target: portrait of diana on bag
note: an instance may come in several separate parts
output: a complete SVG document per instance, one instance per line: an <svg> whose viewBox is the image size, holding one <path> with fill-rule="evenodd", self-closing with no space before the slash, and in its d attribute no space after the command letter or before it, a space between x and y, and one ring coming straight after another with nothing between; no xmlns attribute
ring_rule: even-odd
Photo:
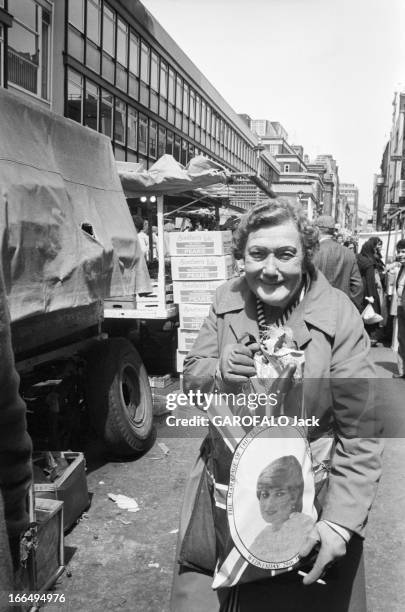
<svg viewBox="0 0 405 612"><path fill-rule="evenodd" d="M369 354L370 342L358 311L345 294L331 286L311 260L319 242L317 230L298 207L278 200L270 200L255 206L243 216L234 237L234 256L243 263L244 273L239 277L230 279L217 289L213 304L194 345L184 361L184 388L211 392L215 390L225 392L240 388L256 374L254 355L260 349L261 331L269 325L288 326L297 349L304 352L304 401L307 417L318 416L320 425L309 432L308 437L314 463L321 447L329 441L333 442L323 485L316 499L318 517L298 552L308 573L304 578L294 569L283 574L226 588L212 589L215 561L224 541L216 520L221 510L216 504L214 488L219 486L226 492L223 474L227 471L210 430L187 482L180 520L178 552L190 532L194 538L189 548L193 558L192 564L176 555L171 603L173 612L213 612L217 611L262 612L282 610L305 612L366 612L365 581L362 551L367 519L381 473L382 441L371 427L368 437L353 425L372 404L366 387L375 375ZM273 480L272 469L267 463L255 484L259 507L265 522L276 509L268 509L265 481ZM287 520L302 512L286 503L283 513ZM214 559L213 567L198 567L201 556ZM247 346L239 341L247 332L256 340ZM204 476L208 484L201 495ZM322 388L325 381L329 384L328 393ZM351 380L356 381L353 393L350 388ZM257 544L266 547L263 536ZM316 582L322 576L327 585ZM366 392L358 393L359 383Z"/></svg>

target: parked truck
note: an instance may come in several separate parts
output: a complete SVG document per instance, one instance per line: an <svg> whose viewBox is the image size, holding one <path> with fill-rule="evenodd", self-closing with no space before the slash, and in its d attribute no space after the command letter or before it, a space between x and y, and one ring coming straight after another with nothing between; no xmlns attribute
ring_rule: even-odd
<svg viewBox="0 0 405 612"><path fill-rule="evenodd" d="M136 319L108 320L104 317L104 299L116 296L123 297L150 291L150 281L145 261L117 172L110 139L61 116L56 115L5 90L0 89L0 232L1 262L6 284L12 323L12 335L17 367L29 409L35 388L39 397L43 389L44 414L49 421L52 444L61 444L57 426L75 427L74 411L80 412L86 404L92 424L114 454L127 457L144 451L153 441L153 417L152 400L147 373L135 345L139 323Z"/></svg>

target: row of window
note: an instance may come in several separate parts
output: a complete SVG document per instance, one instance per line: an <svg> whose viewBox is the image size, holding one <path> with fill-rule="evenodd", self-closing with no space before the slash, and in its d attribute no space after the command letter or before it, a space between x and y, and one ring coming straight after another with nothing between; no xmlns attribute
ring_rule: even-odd
<svg viewBox="0 0 405 612"><path fill-rule="evenodd" d="M233 157L241 160L246 168L255 170L255 155L250 144L246 142L236 132L187 81L183 78L105 2L102 5L101 0L69 0L68 53L122 91L198 143L223 159L229 161Z"/></svg>
<svg viewBox="0 0 405 612"><path fill-rule="evenodd" d="M167 153L173 155L175 159L185 166L192 157L203 152L193 144L133 107L78 73L69 69L68 74L68 85L67 116L72 119L108 136L114 141L116 158L121 160L134 161L141 159L147 159L155 160ZM238 161L235 156L229 162L237 165Z"/></svg>

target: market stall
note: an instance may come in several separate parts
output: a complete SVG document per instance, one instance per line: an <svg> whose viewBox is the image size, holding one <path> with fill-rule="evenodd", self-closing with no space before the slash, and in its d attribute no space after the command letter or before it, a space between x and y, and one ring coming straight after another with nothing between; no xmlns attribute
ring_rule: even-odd
<svg viewBox="0 0 405 612"><path fill-rule="evenodd" d="M224 187L229 183L231 175L220 165L202 156L194 157L185 169L169 155L164 155L148 170L144 170L139 164L126 162L117 162L117 168L125 195L129 201L133 199L146 200L147 208L156 207L157 233L157 282L152 292L150 302L144 302L138 293L131 299L121 299L118 295L105 301L104 315L106 319L130 318L135 319L165 319L175 316L178 312L177 306L168 300L165 273L165 256L167 252L167 237L164 225L174 217L171 211L165 213L164 208L165 200L175 196L177 202L185 197L186 203L173 208L179 217L184 216L182 212L192 204L206 200L218 191L218 185ZM227 197L227 187L222 195ZM215 186L215 190L210 192L211 186Z"/></svg>

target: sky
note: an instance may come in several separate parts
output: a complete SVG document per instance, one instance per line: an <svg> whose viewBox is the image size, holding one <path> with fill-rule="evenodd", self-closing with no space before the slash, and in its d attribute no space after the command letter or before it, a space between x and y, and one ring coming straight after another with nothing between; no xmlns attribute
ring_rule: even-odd
<svg viewBox="0 0 405 612"><path fill-rule="evenodd" d="M144 5L167 31L237 113L248 113L253 118L280 122L288 133L290 144L300 144L311 159L320 154L332 154L338 163L340 181L354 183L359 187L359 208L372 209L373 175L379 172L382 154L391 128L394 93L405 89L405 0L141 0Z"/></svg>

